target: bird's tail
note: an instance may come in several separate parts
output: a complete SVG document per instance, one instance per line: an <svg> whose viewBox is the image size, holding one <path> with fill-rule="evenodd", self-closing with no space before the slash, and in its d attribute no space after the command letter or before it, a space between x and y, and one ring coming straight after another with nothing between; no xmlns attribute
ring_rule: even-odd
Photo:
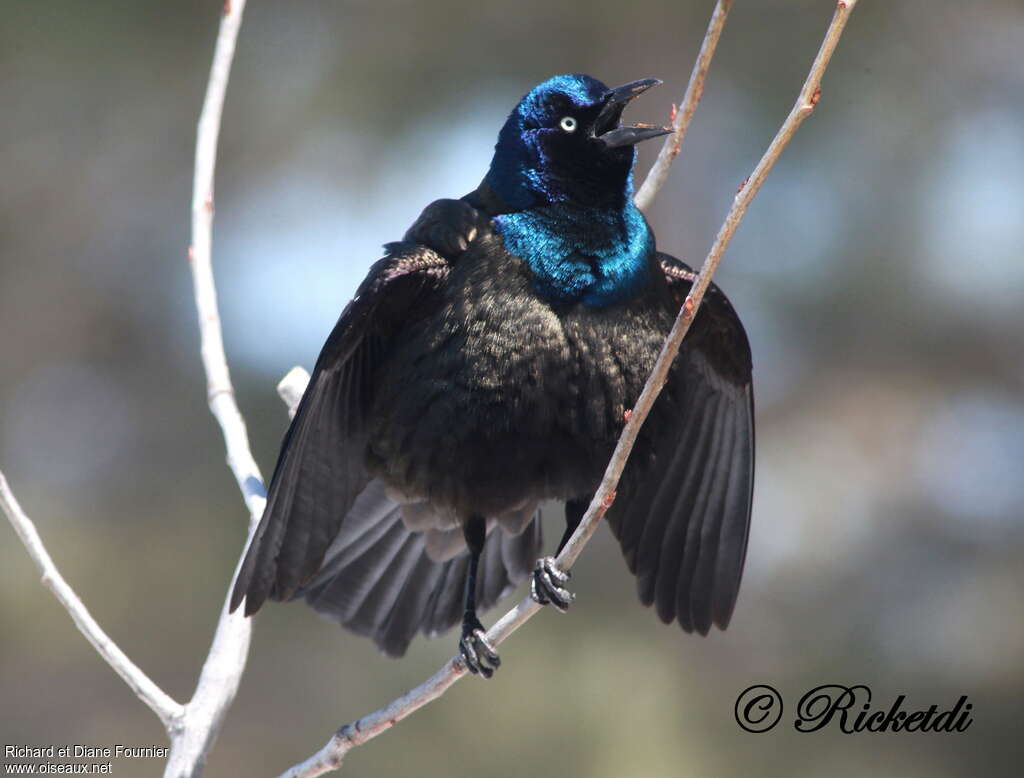
<svg viewBox="0 0 1024 778"><path fill-rule="evenodd" d="M402 506L387 497L380 482L371 482L345 518L339 533L327 551L318 574L294 596L303 597L316 610L355 632L372 638L380 649L392 657L402 656L418 630L430 635L442 634L461 620L469 554L464 550L443 561L435 561L427 552L425 534L410 531L402 520ZM527 523L520 534L512 535L495 526L488 536L480 562L477 583L477 604L481 610L489 608L529 574L541 548L541 526L539 512Z"/></svg>

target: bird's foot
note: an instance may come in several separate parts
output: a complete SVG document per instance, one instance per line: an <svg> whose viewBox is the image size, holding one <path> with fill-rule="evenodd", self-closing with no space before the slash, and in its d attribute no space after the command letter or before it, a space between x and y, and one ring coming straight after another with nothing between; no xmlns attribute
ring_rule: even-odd
<svg viewBox="0 0 1024 778"><path fill-rule="evenodd" d="M531 597L541 605L552 604L561 612L566 612L569 606L575 598L574 594L566 589L565 585L571 576L570 572L562 569L557 565L554 557L547 556L537 560L531 579Z"/></svg>
<svg viewBox="0 0 1024 778"><path fill-rule="evenodd" d="M501 663L500 657L486 636L486 632L479 620L473 617L464 619L462 627L462 634L459 644L459 650L466 667L471 673L480 675L486 678L490 678Z"/></svg>

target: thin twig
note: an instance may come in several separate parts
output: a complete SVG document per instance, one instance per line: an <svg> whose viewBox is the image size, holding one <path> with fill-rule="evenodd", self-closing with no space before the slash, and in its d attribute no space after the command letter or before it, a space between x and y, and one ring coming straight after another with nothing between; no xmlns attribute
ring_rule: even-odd
<svg viewBox="0 0 1024 778"><path fill-rule="evenodd" d="M201 356L207 380L207 396L210 409L222 428L228 457L228 464L234 474L251 515L257 518L262 514L265 498L265 491L260 471L251 454L245 424L237 405L225 354L211 258L212 228L214 209L214 175L223 104L238 32L246 0L232 0L225 4L206 93L198 124L192 203L192 242L188 251L201 337Z"/></svg>
<svg viewBox="0 0 1024 778"><path fill-rule="evenodd" d="M249 538L253 534L265 507L265 489L262 476L251 452L245 423L237 405L224 349L211 257L215 164L224 98L246 0L225 0L208 85L197 127L192 210L192 241L188 254L192 271L201 338L201 355L207 379L207 395L210 409L222 429L229 463L249 512ZM229 614L227 598L223 604L212 643L191 700L186 705L182 730L172 734L171 750L165 770L165 778L191 778L200 775L224 717L234 699L245 668L253 623L239 612ZM240 561L231 580L237 576Z"/></svg>
<svg viewBox="0 0 1024 778"><path fill-rule="evenodd" d="M800 124L812 111L820 96L820 82L848 18L857 0L839 0L823 42L793 108L750 177L741 186L666 340L653 370L627 421L601 483L580 524L556 560L563 569L571 567L597 528L600 519L614 501L616 488L640 428L659 394L683 339L696 315L712 276L739 223L767 175ZM451 659L427 681L381 709L339 729L319 752L281 774L280 778L313 778L338 768L349 750L379 735L410 714L441 695L467 671L457 655ZM498 645L542 607L526 596L488 631L487 638Z"/></svg>
<svg viewBox="0 0 1024 778"><path fill-rule="evenodd" d="M70 614L75 623L100 654L162 721L172 742L165 774L168 778L194 778L200 774L225 714L234 698L247 658L252 622L240 613L229 615L225 599L212 644L191 700L183 707L158 688L106 635L56 568L31 521L25 515L0 472L0 504L43 575L43 580ZM223 430L229 465L237 481L250 514L249 535L254 531L265 505L265 490L259 469L252 456L244 422L236 403L224 351L211 262L214 167L224 97L245 0L229 0L225 2L206 94L198 125L192 215L192 244L188 250L200 327L202 360L206 374L210 409Z"/></svg>
<svg viewBox="0 0 1024 778"><path fill-rule="evenodd" d="M128 685L140 700L150 707L169 731L183 716L184 708L164 692L137 666L133 663L96 622L80 599L62 576L46 549L33 523L24 512L10 488L4 475L0 471L0 504L28 553L42 574L42 583L47 586L71 617L77 627L100 655Z"/></svg>
<svg viewBox="0 0 1024 778"><path fill-rule="evenodd" d="M43 582L49 587L96 650L158 716L170 735L171 750L164 774L170 778L193 778L200 775L224 717L234 698L245 668L253 623L240 613L230 614L225 599L210 650L191 700L184 707L169 697L134 664L102 630L56 568L31 521L27 518L0 472L0 505L43 575ZM209 407L223 430L228 462L248 509L250 538L264 510L265 492L264 482L250 450L245 424L236 402L224 350L211 261L214 171L223 103L245 0L225 0L207 89L198 125L192 212L192 243L188 251L201 334L201 355L206 375Z"/></svg>
<svg viewBox="0 0 1024 778"><path fill-rule="evenodd" d="M640 210L646 212L667 179L670 167L680 150L688 127L703 94L705 79L733 0L718 0L711 18L683 98L673 118L673 132L666 137L658 156L634 198L635 203Z"/></svg>

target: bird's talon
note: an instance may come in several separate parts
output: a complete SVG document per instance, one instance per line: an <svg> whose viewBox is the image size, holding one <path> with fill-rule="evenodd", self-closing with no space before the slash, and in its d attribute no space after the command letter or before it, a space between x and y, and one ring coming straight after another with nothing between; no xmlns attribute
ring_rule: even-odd
<svg viewBox="0 0 1024 778"><path fill-rule="evenodd" d="M469 641L465 637L460 640L459 647L463 662L467 670L474 674L479 672L477 656Z"/></svg>
<svg viewBox="0 0 1024 778"><path fill-rule="evenodd" d="M478 622L464 625L463 634L459 643L459 649L464 663L469 672L480 675L485 678L490 678L501 663L500 657L494 647L486 637L486 632Z"/></svg>
<svg viewBox="0 0 1024 778"><path fill-rule="evenodd" d="M552 563L550 567L546 570L547 574L551 579L559 584L566 584L571 577L571 571L563 570Z"/></svg>
<svg viewBox="0 0 1024 778"><path fill-rule="evenodd" d="M483 653L488 662L496 667L500 666L500 657L493 646L486 638L486 634L481 632L482 633L477 635L477 639L483 649Z"/></svg>
<svg viewBox="0 0 1024 778"><path fill-rule="evenodd" d="M572 577L570 571L563 570L558 566L553 557L543 557L537 561L531 581L531 597L541 605L553 604L560 612L566 612L569 606L575 599L575 595L562 586Z"/></svg>
<svg viewBox="0 0 1024 778"><path fill-rule="evenodd" d="M546 605L550 603L550 601L538 585L538 581L536 576L532 576L530 585L531 589L531 596L534 601L541 605Z"/></svg>

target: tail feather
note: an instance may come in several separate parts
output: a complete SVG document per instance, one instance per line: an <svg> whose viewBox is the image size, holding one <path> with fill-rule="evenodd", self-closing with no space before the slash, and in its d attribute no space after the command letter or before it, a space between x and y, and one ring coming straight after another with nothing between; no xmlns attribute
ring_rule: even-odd
<svg viewBox="0 0 1024 778"><path fill-rule="evenodd" d="M404 531L400 523L397 528L402 539L398 552L387 566L378 565L376 569L386 571L376 577L376 583L363 599L361 605L352 617L352 622L356 629L375 635L379 634L393 610L398 599L410 581L412 572L420 560L422 539Z"/></svg>
<svg viewBox="0 0 1024 778"><path fill-rule="evenodd" d="M500 559L494 562L503 566L507 572L510 579L516 581L523 580L532 573L534 565L539 555L542 540L541 533L541 524L538 511L533 520L525 526L522 532L499 545Z"/></svg>
<svg viewBox="0 0 1024 778"><path fill-rule="evenodd" d="M424 620L428 603L444 574L444 566L435 563L424 553L418 557L415 567L407 577L404 585L385 623L380 627L378 644L386 654L393 656L402 654L416 634Z"/></svg>
<svg viewBox="0 0 1024 778"><path fill-rule="evenodd" d="M409 557L407 545L408 535L402 531L401 522L391 524L379 542L371 547L345 568L346 585L342 587L336 586L331 588L332 600L345 607L336 610L343 623L363 635L372 632L373 621L369 614L387 598L387 587L396 585L391 576L383 573L405 567ZM320 579L319 575L313 583Z"/></svg>
<svg viewBox="0 0 1024 778"><path fill-rule="evenodd" d="M425 535L409 531L402 518L402 507L388 498L379 482L372 482L359 497L326 554L323 565L312 581L297 592L315 609L357 633L371 637L387 655L402 656L416 633L441 634L461 621L469 554L464 550L444 561L434 561L427 552ZM480 611L490 607L528 575L539 552L542 538L538 512L519 535L508 535L495 525L489 533L478 570L477 603Z"/></svg>
<svg viewBox="0 0 1024 778"><path fill-rule="evenodd" d="M469 555L464 553L444 563L445 576L438 586L429 615L424 624L426 634L433 636L443 634L458 622L462 612L465 581L468 570Z"/></svg>
<svg viewBox="0 0 1024 778"><path fill-rule="evenodd" d="M381 541L382 536L389 531L393 524L393 514L396 508L385 496L382 484L378 481L372 481L358 497L344 523L343 529L329 546L317 577L322 578L342 569L353 563Z"/></svg>

